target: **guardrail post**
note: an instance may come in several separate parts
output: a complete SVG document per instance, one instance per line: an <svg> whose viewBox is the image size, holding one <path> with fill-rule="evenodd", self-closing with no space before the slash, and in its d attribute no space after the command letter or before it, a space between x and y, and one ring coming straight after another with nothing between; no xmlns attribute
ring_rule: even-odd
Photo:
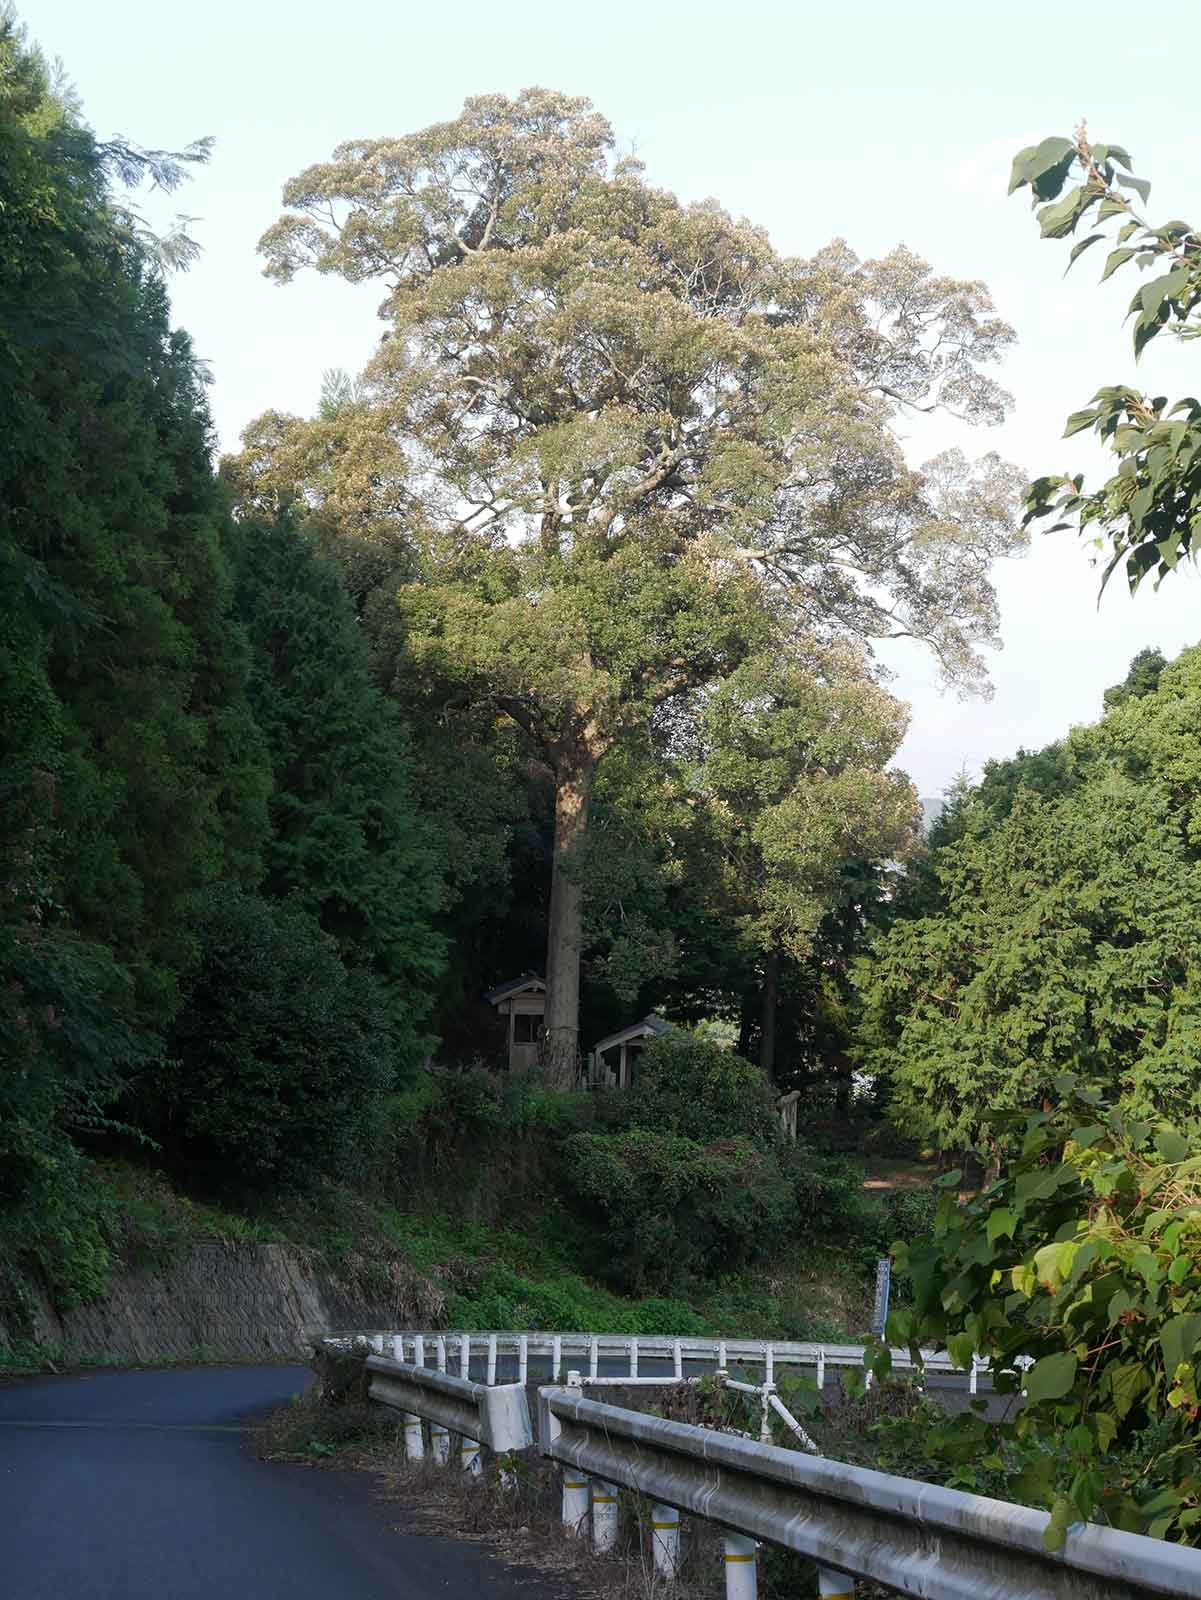
<svg viewBox="0 0 1201 1600"><path fill-rule="evenodd" d="M651 1537L652 1551L655 1570L669 1581L674 1581L678 1573L679 1556L680 1522L678 1509L661 1504L654 1504L652 1508Z"/></svg>
<svg viewBox="0 0 1201 1600"><path fill-rule="evenodd" d="M461 1465L463 1470L474 1477L479 1477L482 1472L481 1446L479 1441L464 1436L461 1441Z"/></svg>
<svg viewBox="0 0 1201 1600"><path fill-rule="evenodd" d="M400 1363L404 1363L404 1340L402 1335L397 1334L392 1337L392 1359Z"/></svg>
<svg viewBox="0 0 1201 1600"><path fill-rule="evenodd" d="M526 1384L528 1380L528 1335L522 1334L519 1340L518 1354L519 1360L519 1382Z"/></svg>
<svg viewBox="0 0 1201 1600"><path fill-rule="evenodd" d="M574 1535L579 1533L588 1517L590 1492L588 1479L581 1475L580 1468L564 1467L562 1490L562 1521L566 1531Z"/></svg>
<svg viewBox="0 0 1201 1600"><path fill-rule="evenodd" d="M439 1466L445 1466L449 1463L450 1449L450 1433L443 1425L436 1423L431 1423L430 1430L431 1454L435 1464Z"/></svg>
<svg viewBox="0 0 1201 1600"><path fill-rule="evenodd" d="M562 1361L562 1337L556 1334L552 1341L552 1381L556 1383L559 1381Z"/></svg>
<svg viewBox="0 0 1201 1600"><path fill-rule="evenodd" d="M444 1337L439 1335L436 1340L436 1362L438 1372L444 1372L447 1370L447 1356L446 1343Z"/></svg>
<svg viewBox="0 0 1201 1600"><path fill-rule="evenodd" d="M724 1538L724 1556L726 1580L726 1600L757 1600L757 1578L756 1543L753 1539L728 1532Z"/></svg>
<svg viewBox="0 0 1201 1600"><path fill-rule="evenodd" d="M384 1352L384 1338L382 1334L371 1336L370 1343L376 1354L382 1355Z"/></svg>
<svg viewBox="0 0 1201 1600"><path fill-rule="evenodd" d="M592 1478L591 1483L592 1532L593 1549L598 1552L605 1552L613 1548L617 1541L618 1525L618 1486L598 1478Z"/></svg>
<svg viewBox="0 0 1201 1600"><path fill-rule="evenodd" d="M819 1600L854 1600L854 1579L847 1575L830 1569L818 1567L818 1592Z"/></svg>
<svg viewBox="0 0 1201 1600"><path fill-rule="evenodd" d="M677 1339L673 1345L673 1357L674 1375L677 1381L681 1380L683 1376L682 1365L682 1348L681 1341Z"/></svg>
<svg viewBox="0 0 1201 1600"><path fill-rule="evenodd" d="M633 1378L639 1376L639 1359L638 1340L635 1336L629 1340L629 1376Z"/></svg>
<svg viewBox="0 0 1201 1600"><path fill-rule="evenodd" d="M460 1340L460 1376L465 1380L470 1380L470 1336L464 1333Z"/></svg>
<svg viewBox="0 0 1201 1600"><path fill-rule="evenodd" d="M591 1341L590 1348L590 1357L589 1376L593 1378L598 1377L599 1351L599 1346L598 1339L594 1336Z"/></svg>
<svg viewBox="0 0 1201 1600"><path fill-rule="evenodd" d="M819 1346L817 1354L817 1369L816 1376L817 1386L819 1393L824 1390L825 1382L825 1376L826 1356L824 1346Z"/></svg>
<svg viewBox="0 0 1201 1600"><path fill-rule="evenodd" d="M496 1382L497 1358L497 1336L493 1333L488 1335L486 1381L488 1386L494 1386Z"/></svg>
<svg viewBox="0 0 1201 1600"><path fill-rule="evenodd" d="M425 1367L424 1337L419 1334L415 1336L414 1345L413 1364L418 1367Z"/></svg>
<svg viewBox="0 0 1201 1600"><path fill-rule="evenodd" d="M418 1461L424 1459L424 1435L420 1417L412 1413L402 1413L403 1436L405 1456L408 1461Z"/></svg>

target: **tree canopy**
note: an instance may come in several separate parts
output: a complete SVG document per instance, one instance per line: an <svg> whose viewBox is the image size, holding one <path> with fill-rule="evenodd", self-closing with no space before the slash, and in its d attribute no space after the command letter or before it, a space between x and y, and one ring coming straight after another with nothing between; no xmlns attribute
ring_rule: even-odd
<svg viewBox="0 0 1201 1600"><path fill-rule="evenodd" d="M1052 1097L1055 1075L1072 1070L1134 1117L1167 1117L1188 1128L1201 1128L1201 1038L1196 1023L1200 973L1192 931L1201 908L1198 742L1201 648L1193 648L1158 673L1154 689L1121 698L1098 724L1077 729L1051 750L997 765L955 807L931 858L937 893L891 927L859 970L864 1010L858 1043L864 1067L887 1076L898 1118L943 1148L978 1148L995 1155L989 1113L1023 1109ZM1143 683L1146 655L1136 658L1130 678Z"/></svg>
<svg viewBox="0 0 1201 1600"><path fill-rule="evenodd" d="M807 634L863 640L910 636L930 643L952 682L978 684L981 646L995 641L996 610L987 567L1022 543L1013 519L1018 477L994 455L972 467L954 451L916 471L905 463L892 423L907 408L951 410L973 421L999 421L1010 401L987 370L1013 338L981 285L940 277L907 249L863 264L839 241L808 262L780 258L762 231L709 203L687 206L647 183L637 162L615 156L612 130L586 101L538 89L468 100L459 118L401 138L349 142L285 186L286 213L262 239L268 274L285 283L303 268L384 283L387 335L362 377L362 398L315 422L273 415L252 428L232 475L248 508L300 501L323 523L334 519L356 545L390 543L393 567L367 617L417 674L447 680L517 725L555 782L556 808L547 964L549 1057L564 1081L574 1072L583 910L579 871L598 768L610 751L759 654ZM412 570L396 581L398 545Z"/></svg>

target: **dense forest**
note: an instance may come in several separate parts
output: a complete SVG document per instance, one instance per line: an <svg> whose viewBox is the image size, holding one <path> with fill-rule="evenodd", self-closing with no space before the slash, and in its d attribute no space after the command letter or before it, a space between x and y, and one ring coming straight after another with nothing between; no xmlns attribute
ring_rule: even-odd
<svg viewBox="0 0 1201 1600"><path fill-rule="evenodd" d="M148 1172L199 1202L278 1220L296 1197L329 1212L365 1194L411 1218L415 1186L488 1222L502 1191L514 1222L533 1215L593 1280L645 1298L637 1314L605 1298L605 1317L797 1333L780 1298L742 1299L731 1274L838 1234L859 1277L896 1237L914 1279L896 1335L987 1341L998 1325L961 1285L987 1262L931 1189L872 1212L861 1195L863 1152L927 1158L946 1186L1018 1183L1035 1147L1021 1121L1112 1104L1113 1172L1174 1126L1162 1159L1178 1165L1201 1129L1201 649L1141 655L1089 724L959 786L925 839L915 788L892 764L908 721L872 654L878 641L905 636L928 645L949 685L977 689L999 622L988 571L1054 503L1103 524L1139 576L1188 549L1195 410L1173 424L1124 397L1077 416L1118 438L1133 467L1092 503L1072 481L1025 479L995 454L908 462L900 431L914 408L996 424L1012 403L992 372L1013 338L981 284L942 276L908 248L862 262L839 240L804 261L781 257L758 227L654 187L589 103L545 90L470 99L454 119L391 139L351 141L292 179L260 249L281 285L308 268L379 286L384 333L364 373L329 372L319 397L286 395L218 462L201 366L169 315L169 274L195 252L184 233L156 239L136 209L139 186L175 187L207 146L173 154L100 139L10 15L0 28L0 1287L10 1319L36 1287L67 1304L103 1294L130 1228L120 1185ZM1126 153L1051 139L1018 157L1052 238L1076 226ZM557 1302L493 1263L458 1294L460 1317L558 1326L589 1314L578 1277ZM627 1095L586 1093L580 1065L598 1037L652 1011L670 1022ZM547 980L539 1066L516 1081L487 989L528 970ZM1197 269L1185 262L1142 331L1191 314ZM1040 1196L1029 1186L981 1226L1000 1253ZM800 1138L783 1137L773 1102L800 1093ZM1052 203L1076 159L1091 199ZM1147 498L1116 528L1114 493Z"/></svg>

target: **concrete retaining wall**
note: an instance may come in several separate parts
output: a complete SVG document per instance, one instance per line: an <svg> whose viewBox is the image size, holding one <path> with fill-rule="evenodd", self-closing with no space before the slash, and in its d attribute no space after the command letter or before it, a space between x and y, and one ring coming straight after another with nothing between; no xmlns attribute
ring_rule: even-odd
<svg viewBox="0 0 1201 1600"><path fill-rule="evenodd" d="M346 1326L404 1326L436 1319L440 1308L434 1286L407 1273L400 1262L393 1271L376 1275L370 1293L356 1285L353 1270L339 1276L317 1265L305 1252L284 1244L214 1243L197 1244L185 1256L161 1269L119 1275L105 1300L60 1314L44 1297L36 1306L32 1336L54 1361L69 1365L105 1360L120 1364L168 1360L308 1358L312 1339ZM15 1342L17 1331L0 1323L0 1342Z"/></svg>

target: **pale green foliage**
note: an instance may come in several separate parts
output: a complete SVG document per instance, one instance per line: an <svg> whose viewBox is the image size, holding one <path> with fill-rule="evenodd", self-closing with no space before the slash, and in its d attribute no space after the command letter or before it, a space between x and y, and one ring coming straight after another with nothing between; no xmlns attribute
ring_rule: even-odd
<svg viewBox="0 0 1201 1600"><path fill-rule="evenodd" d="M887 771L909 721L904 707L871 678L861 652L848 645L820 647L811 642L789 654L751 658L721 683L701 711L699 736L705 748L698 780L721 816L742 904L742 924L757 949L781 949L802 960L808 953L814 932L837 893L842 864L856 858L880 859L907 854L916 840L919 803L905 774Z"/></svg>
<svg viewBox="0 0 1201 1600"><path fill-rule="evenodd" d="M778 258L762 230L732 219L711 202L689 208L644 183L634 162L610 162L611 131L585 102L534 89L516 99L471 99L458 119L404 139L348 143L286 186L288 213L263 239L269 274L286 281L302 266L390 284L385 310L392 332L366 373L387 500L397 509L402 480L421 503L431 564L460 591L489 550L502 561L501 594L481 593L499 660L529 631L529 610L553 589L577 590L545 621L526 654L538 661L612 605L627 607L654 567L663 586L654 615L696 605L700 586L741 610L746 582L759 602L782 591L805 619L873 636L907 632L933 642L952 678L978 677L977 643L992 641L996 610L984 575L991 558L1014 550L1013 474L993 459L975 474L951 457L919 475L907 469L887 425L896 405L954 408L975 420L997 420L1008 398L981 370L1012 339L981 286L940 278L906 249L865 266L840 242L807 263ZM648 683L677 680L676 639L652 662L586 667L580 650L552 675L612 723L635 675ZM665 570L689 551L681 594ZM535 701L519 670L505 689ZM617 563L611 582L598 582L597 561ZM529 545L523 561L503 543ZM280 444L294 452L295 423Z"/></svg>

